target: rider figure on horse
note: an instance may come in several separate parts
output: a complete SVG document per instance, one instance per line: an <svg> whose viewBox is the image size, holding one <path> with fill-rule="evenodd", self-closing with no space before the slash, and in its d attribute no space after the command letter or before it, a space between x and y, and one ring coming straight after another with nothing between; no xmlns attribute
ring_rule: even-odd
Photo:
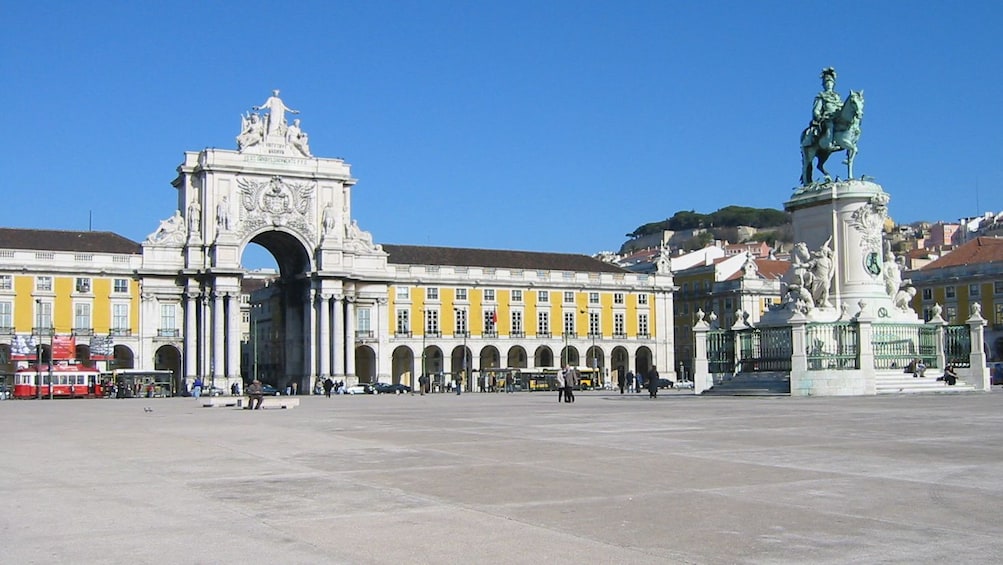
<svg viewBox="0 0 1003 565"><path fill-rule="evenodd" d="M820 77L823 85L823 91L816 95L813 106L813 116L809 129L813 137L817 140L820 148L830 151L838 149L833 146L833 118L842 108L843 102L839 95L833 90L837 74L833 66L822 70Z"/></svg>

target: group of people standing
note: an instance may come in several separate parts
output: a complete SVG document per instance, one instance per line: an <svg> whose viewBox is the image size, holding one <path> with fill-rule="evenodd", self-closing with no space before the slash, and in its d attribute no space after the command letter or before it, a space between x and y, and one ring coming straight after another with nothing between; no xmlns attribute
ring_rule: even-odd
<svg viewBox="0 0 1003 565"><path fill-rule="evenodd" d="M636 375L630 370L618 374L617 381L620 394L624 394L626 390L641 392L642 382L646 386L649 393L649 398L657 398L660 381L661 380L656 366L652 366L645 377L642 379L640 374Z"/></svg>
<svg viewBox="0 0 1003 565"><path fill-rule="evenodd" d="M580 378L580 374L576 368L572 366L566 365L556 374L556 384L559 395L558 396L559 402L563 401L567 403L571 403L575 402L574 389L579 384Z"/></svg>

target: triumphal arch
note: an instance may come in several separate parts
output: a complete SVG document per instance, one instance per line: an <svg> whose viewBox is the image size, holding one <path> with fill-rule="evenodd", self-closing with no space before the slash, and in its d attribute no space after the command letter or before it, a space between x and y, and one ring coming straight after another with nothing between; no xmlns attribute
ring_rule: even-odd
<svg viewBox="0 0 1003 565"><path fill-rule="evenodd" d="M219 385L240 381L242 252L249 243L257 243L272 253L279 267L279 279L273 284L283 314L281 331L285 338L284 373L306 389L317 376L354 374L354 345L349 333L357 304L385 305L387 293L387 255L351 217L351 192L354 184L349 165L340 159L313 157L299 118L289 121L286 114L297 114L274 92L261 106L252 106L242 117L235 150L214 149L186 152L173 185L177 192L177 209L143 242L142 299L144 334L151 335L169 326L164 317L178 316L181 326L173 335L183 356L182 375L190 382L198 375Z"/></svg>

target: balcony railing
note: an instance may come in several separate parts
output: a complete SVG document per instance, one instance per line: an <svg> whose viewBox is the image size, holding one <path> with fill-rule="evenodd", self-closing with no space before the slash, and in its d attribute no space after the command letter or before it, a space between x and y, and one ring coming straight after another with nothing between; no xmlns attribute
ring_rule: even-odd
<svg viewBox="0 0 1003 565"><path fill-rule="evenodd" d="M615 339L626 339L627 337L626 333L620 332L614 332L612 336L614 340Z"/></svg>
<svg viewBox="0 0 1003 565"><path fill-rule="evenodd" d="M71 333L75 336L91 336L95 334L93 328L73 328Z"/></svg>
<svg viewBox="0 0 1003 565"><path fill-rule="evenodd" d="M517 330L515 330L510 332L510 336L513 338L525 338L526 334L525 335L525 331Z"/></svg>
<svg viewBox="0 0 1003 565"><path fill-rule="evenodd" d="M112 336L131 336L133 331L129 328L112 328L109 333Z"/></svg>
<svg viewBox="0 0 1003 565"><path fill-rule="evenodd" d="M173 329L158 329L157 336L163 338L176 338L180 337L180 330L175 328Z"/></svg>
<svg viewBox="0 0 1003 565"><path fill-rule="evenodd" d="M469 338L470 336L470 332L468 331L455 331L454 333L454 337L463 338Z"/></svg>
<svg viewBox="0 0 1003 565"><path fill-rule="evenodd" d="M640 339L650 339L650 337L651 337L649 332L638 332L637 337Z"/></svg>
<svg viewBox="0 0 1003 565"><path fill-rule="evenodd" d="M374 332L371 330L356 330L355 334L357 339L372 339L374 336Z"/></svg>
<svg viewBox="0 0 1003 565"><path fill-rule="evenodd" d="M50 326L45 327L32 327L32 335L45 336L49 336L54 335L54 328Z"/></svg>
<svg viewBox="0 0 1003 565"><path fill-rule="evenodd" d="M441 331L435 330L426 330L425 335L428 338L441 338L442 334Z"/></svg>
<svg viewBox="0 0 1003 565"><path fill-rule="evenodd" d="M412 332L408 330L399 330L395 332L394 337L398 339L412 338Z"/></svg>
<svg viewBox="0 0 1003 565"><path fill-rule="evenodd" d="M538 331L536 335L537 338L551 338L552 336L551 332L546 332Z"/></svg>
<svg viewBox="0 0 1003 565"><path fill-rule="evenodd" d="M485 330L482 335L485 338L497 338L498 334L497 330Z"/></svg>

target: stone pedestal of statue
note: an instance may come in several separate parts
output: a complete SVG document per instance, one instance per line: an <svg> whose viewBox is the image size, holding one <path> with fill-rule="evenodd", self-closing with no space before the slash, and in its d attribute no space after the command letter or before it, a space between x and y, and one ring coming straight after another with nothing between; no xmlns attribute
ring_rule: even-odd
<svg viewBox="0 0 1003 565"><path fill-rule="evenodd" d="M886 277L901 275L886 271L899 268L883 249L883 229L888 218L887 207L890 197L879 184L864 180L849 180L814 185L797 190L785 204L785 210L792 214L794 240L811 252L828 247L831 251L833 274L826 302L816 304L808 313L809 319L815 321L832 321L856 317L865 309L868 316L881 320L893 321L919 321L914 311L896 304L897 288L890 293ZM907 296L899 295L900 302Z"/></svg>

